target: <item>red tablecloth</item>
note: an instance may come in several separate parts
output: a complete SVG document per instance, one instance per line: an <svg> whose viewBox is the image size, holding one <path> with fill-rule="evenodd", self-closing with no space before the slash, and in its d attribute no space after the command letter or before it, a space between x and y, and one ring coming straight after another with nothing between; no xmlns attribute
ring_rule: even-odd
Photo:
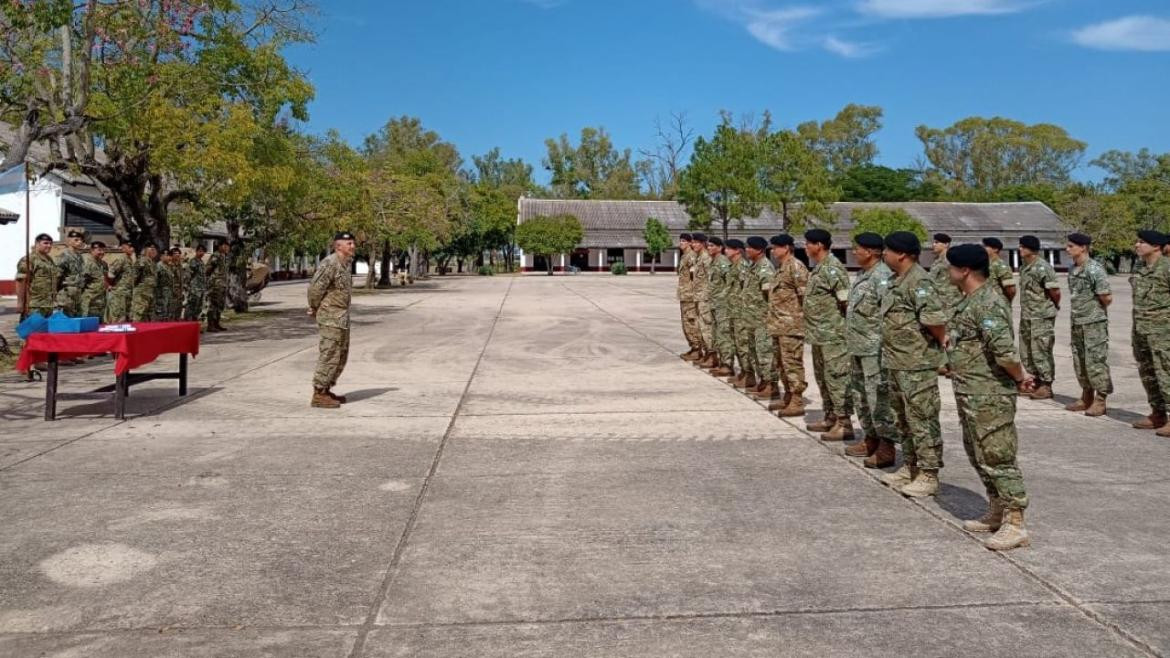
<svg viewBox="0 0 1170 658"><path fill-rule="evenodd" d="M37 333L29 337L21 352L17 365L18 371L25 372L35 363L47 361L49 353L57 353L60 359L66 359L108 353L116 354L115 374L120 375L152 362L161 354L176 353L199 354L200 323L194 322L155 323L133 323L137 331L124 333L109 333L95 332L68 334Z"/></svg>

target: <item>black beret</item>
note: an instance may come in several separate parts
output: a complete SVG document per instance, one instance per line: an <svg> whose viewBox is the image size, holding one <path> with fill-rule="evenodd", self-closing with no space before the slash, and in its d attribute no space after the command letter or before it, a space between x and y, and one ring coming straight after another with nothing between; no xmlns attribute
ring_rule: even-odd
<svg viewBox="0 0 1170 658"><path fill-rule="evenodd" d="M1158 231L1148 230L1139 230L1137 233L1137 237L1148 244L1155 246L1165 246L1168 237Z"/></svg>
<svg viewBox="0 0 1170 658"><path fill-rule="evenodd" d="M732 238L725 241L725 247L733 249L742 249L746 246L742 240Z"/></svg>
<svg viewBox="0 0 1170 658"><path fill-rule="evenodd" d="M206 246L201 243L196 245L195 250L198 251L206 251Z"/></svg>
<svg viewBox="0 0 1170 658"><path fill-rule="evenodd" d="M687 233L683 233L679 236L680 241L690 241L692 238L691 234Z"/></svg>
<svg viewBox="0 0 1170 658"><path fill-rule="evenodd" d="M93 241L90 245L91 248L102 248L102 249L106 248L106 246L104 242L100 241Z"/></svg>
<svg viewBox="0 0 1170 658"><path fill-rule="evenodd" d="M183 253L182 252L181 248L177 247L172 247L170 250L170 254L173 255L180 255Z"/></svg>
<svg viewBox="0 0 1170 658"><path fill-rule="evenodd" d="M118 241L118 245L121 246L128 245L133 246L133 244L131 240L124 238L119 238Z"/></svg>
<svg viewBox="0 0 1170 658"><path fill-rule="evenodd" d="M861 247L873 249L882 249L884 244L882 236L876 233L870 232L864 232L855 236L854 240L857 245Z"/></svg>
<svg viewBox="0 0 1170 658"><path fill-rule="evenodd" d="M723 240L717 236L713 236L709 239L709 243L718 246L723 246Z"/></svg>
<svg viewBox="0 0 1170 658"><path fill-rule="evenodd" d="M345 231L340 231L334 234L334 241L341 240L355 240L355 239L352 233Z"/></svg>
<svg viewBox="0 0 1170 658"><path fill-rule="evenodd" d="M790 247L794 246L794 240L791 235L785 234L778 234L770 238L770 244L777 246L786 246Z"/></svg>
<svg viewBox="0 0 1170 658"><path fill-rule="evenodd" d="M811 229L805 232L804 236L806 243L815 243L823 245L827 247L831 245L831 235L827 230L817 228L819 229Z"/></svg>
<svg viewBox="0 0 1170 658"><path fill-rule="evenodd" d="M1068 235L1067 238L1068 242L1081 246L1090 246L1092 243L1092 238L1087 234L1076 232Z"/></svg>
<svg viewBox="0 0 1170 658"><path fill-rule="evenodd" d="M906 254L920 254L921 248L918 237L914 233L906 231L897 231L889 234L885 239L885 247L896 252Z"/></svg>
<svg viewBox="0 0 1170 658"><path fill-rule="evenodd" d="M768 246L768 241L759 236L751 236L746 241L747 246L760 250L765 250Z"/></svg>
<svg viewBox="0 0 1170 658"><path fill-rule="evenodd" d="M702 233L693 233L691 237L691 241L702 242L707 242L708 239L706 235Z"/></svg>
<svg viewBox="0 0 1170 658"><path fill-rule="evenodd" d="M941 233L935 233L933 237L933 241L938 243L949 244L952 242L952 238L948 234L939 232Z"/></svg>
<svg viewBox="0 0 1170 658"><path fill-rule="evenodd" d="M43 233L37 235L34 242L51 241L49 242L55 241L50 235Z"/></svg>
<svg viewBox="0 0 1170 658"><path fill-rule="evenodd" d="M989 267L989 256L984 248L978 245L972 244L962 244L948 249L946 253L947 261L954 267L982 270Z"/></svg>
<svg viewBox="0 0 1170 658"><path fill-rule="evenodd" d="M993 248L998 250L1002 250L1004 245L1000 239L993 237L986 237L982 239L982 243L984 246Z"/></svg>
<svg viewBox="0 0 1170 658"><path fill-rule="evenodd" d="M86 236L84 231L79 230L75 229L72 229L67 232L67 238L80 238L84 239Z"/></svg>
<svg viewBox="0 0 1170 658"><path fill-rule="evenodd" d="M1036 236L1028 235L1019 237L1019 245L1034 251L1040 251L1041 247L1041 244L1039 240Z"/></svg>

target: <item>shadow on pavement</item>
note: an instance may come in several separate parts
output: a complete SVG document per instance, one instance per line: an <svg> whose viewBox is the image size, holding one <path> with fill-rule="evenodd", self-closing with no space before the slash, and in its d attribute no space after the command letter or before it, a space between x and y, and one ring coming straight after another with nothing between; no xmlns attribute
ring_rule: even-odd
<svg viewBox="0 0 1170 658"><path fill-rule="evenodd" d="M1138 413L1124 409L1107 407L1106 417L1128 424L1132 423L1146 417L1144 414ZM1075 401L1078 398L1062 395L1054 395L1052 399L1063 407Z"/></svg>
<svg viewBox="0 0 1170 658"><path fill-rule="evenodd" d="M344 393L348 403L352 403L377 397L389 392L398 391L398 388L388 387L374 388L362 389L355 391Z"/></svg>
<svg viewBox="0 0 1170 658"><path fill-rule="evenodd" d="M976 518L983 514L987 508L987 501L984 496L968 489L951 484L942 482L936 500L939 507L955 518L962 520Z"/></svg>

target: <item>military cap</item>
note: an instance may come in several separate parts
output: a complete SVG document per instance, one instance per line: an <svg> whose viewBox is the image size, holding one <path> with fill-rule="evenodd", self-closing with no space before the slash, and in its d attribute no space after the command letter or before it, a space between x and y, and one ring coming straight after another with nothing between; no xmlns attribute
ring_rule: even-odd
<svg viewBox="0 0 1170 658"><path fill-rule="evenodd" d="M744 249L745 245L743 241L735 238L732 238L725 241L725 247L733 249Z"/></svg>
<svg viewBox="0 0 1170 658"><path fill-rule="evenodd" d="M206 252L206 247L204 244L200 243L201 244L196 245L195 249L197 252L200 251Z"/></svg>
<svg viewBox="0 0 1170 658"><path fill-rule="evenodd" d="M687 233L683 233L679 236L680 241L690 241L692 238L691 234Z"/></svg>
<svg viewBox="0 0 1170 658"><path fill-rule="evenodd" d="M946 253L946 258L950 265L955 267L979 270L987 269L990 263L989 256L984 248L978 245L972 244L963 244L949 248Z"/></svg>
<svg viewBox="0 0 1170 658"><path fill-rule="evenodd" d="M893 251L904 254L920 254L921 248L918 237L914 233L906 231L895 231L886 236L885 241L885 247Z"/></svg>
<svg viewBox="0 0 1170 658"><path fill-rule="evenodd" d="M759 250L765 250L768 246L768 241L759 236L752 236L746 239L746 246Z"/></svg>
<svg viewBox="0 0 1170 658"><path fill-rule="evenodd" d="M884 244L882 236L876 233L870 232L864 232L854 236L854 241L858 246L871 249L882 249Z"/></svg>
<svg viewBox="0 0 1170 658"><path fill-rule="evenodd" d="M90 245L91 248L100 248L105 249L106 247L105 243L101 241L93 241Z"/></svg>
<svg viewBox="0 0 1170 658"><path fill-rule="evenodd" d="M125 245L129 245L133 246L133 245L132 241L126 238L123 238L119 237L118 240L118 245L121 246Z"/></svg>
<svg viewBox="0 0 1170 658"><path fill-rule="evenodd" d="M716 236L712 236L708 242L717 246L723 246L723 240Z"/></svg>
<svg viewBox="0 0 1170 658"><path fill-rule="evenodd" d="M67 238L79 238L84 239L86 236L85 232L77 229L70 229L67 233Z"/></svg>
<svg viewBox="0 0 1170 658"><path fill-rule="evenodd" d="M1167 240L1167 236L1159 232L1146 229L1148 230L1139 230L1137 233L1138 238L1144 242L1151 245L1160 247L1165 245Z"/></svg>
<svg viewBox="0 0 1170 658"><path fill-rule="evenodd" d="M952 238L947 234L942 232L933 234L933 241L944 244L949 244L952 242Z"/></svg>
<svg viewBox="0 0 1170 658"><path fill-rule="evenodd" d="M696 242L707 242L708 239L706 235L702 233L693 233L691 236L691 241Z"/></svg>
<svg viewBox="0 0 1170 658"><path fill-rule="evenodd" d="M352 233L345 231L338 231L334 236L334 241L341 240L353 240L355 239Z"/></svg>
<svg viewBox="0 0 1170 658"><path fill-rule="evenodd" d="M816 243L828 247L831 245L831 235L827 230L816 228L805 232L804 236L806 243Z"/></svg>
<svg viewBox="0 0 1170 658"><path fill-rule="evenodd" d="M172 255L180 255L183 253L182 252L181 248L177 247L172 247L169 252Z"/></svg>
<svg viewBox="0 0 1170 658"><path fill-rule="evenodd" d="M778 234L770 238L770 243L775 246L786 246L790 247L794 246L794 240L790 234Z"/></svg>
<svg viewBox="0 0 1170 658"><path fill-rule="evenodd" d="M53 239L50 235L43 233L37 235L34 242L51 241L52 243Z"/></svg>
<svg viewBox="0 0 1170 658"><path fill-rule="evenodd" d="M1089 235L1078 232L1068 234L1067 238L1068 242L1081 246L1090 246L1092 243L1092 239Z"/></svg>
<svg viewBox="0 0 1170 658"><path fill-rule="evenodd" d="M1004 245L1000 239L993 237L986 237L982 239L982 243L984 246L993 248L997 250L1002 250Z"/></svg>
<svg viewBox="0 0 1170 658"><path fill-rule="evenodd" d="M1040 251L1041 247L1041 243L1037 237L1032 235L1027 235L1019 237L1019 245L1034 251Z"/></svg>

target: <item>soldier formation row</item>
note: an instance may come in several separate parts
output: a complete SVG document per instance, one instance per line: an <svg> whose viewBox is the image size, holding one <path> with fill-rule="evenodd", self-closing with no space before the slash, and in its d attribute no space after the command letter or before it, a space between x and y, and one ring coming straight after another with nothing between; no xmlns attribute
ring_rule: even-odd
<svg viewBox="0 0 1170 658"><path fill-rule="evenodd" d="M1021 267L1019 284L999 255L1004 245L997 239L952 247L949 235L934 235L935 261L929 273L918 264L920 241L912 233L860 234L854 238L853 253L861 271L851 283L844 265L831 253L831 235L817 228L804 235L812 272L795 256L795 241L788 235L722 241L699 234L682 236L678 288L684 332L691 349L681 357L729 381L784 417L804 416L804 344L811 346L814 373L823 401L823 420L806 425L828 442L855 438L852 415L858 415L862 439L845 450L872 469L895 465L897 443L902 446L903 466L881 480L909 497L936 495L943 461L938 376L952 377L966 454L985 486L989 498L988 513L963 525L972 532L995 532L985 545L1000 551L1029 543L1022 519L1027 498L1016 459L1015 397L1052 398L1054 322L1062 300L1055 270L1040 256L1040 241L1032 235L1020 238ZM1153 231L1140 231L1135 247L1141 262L1134 276L1134 350L1153 412L1134 426L1170 436L1165 404L1170 391L1170 350L1164 346L1170 325L1170 260L1160 256L1169 238ZM1074 367L1083 395L1066 409L1102 416L1112 387L1108 364L1107 308L1113 299L1105 269L1089 256L1091 238L1078 232L1069 236L1066 248L1074 263L1069 273ZM1021 288L1020 350L1016 350L1011 304Z"/></svg>
<svg viewBox="0 0 1170 658"><path fill-rule="evenodd" d="M154 245L147 245L141 253L128 241L120 241L121 258L107 262L105 244L95 240L86 247L84 233L69 230L65 250L55 259L50 255L54 241L46 234L37 235L30 258L20 260L17 271L18 292L21 296L22 317L33 312L47 316L57 309L72 317L99 317L106 323L165 321L200 321L206 301L207 331L223 331L221 316L225 306L227 285L227 243L217 244L217 251L204 261L206 250L201 244L186 262L178 247L160 253Z"/></svg>

